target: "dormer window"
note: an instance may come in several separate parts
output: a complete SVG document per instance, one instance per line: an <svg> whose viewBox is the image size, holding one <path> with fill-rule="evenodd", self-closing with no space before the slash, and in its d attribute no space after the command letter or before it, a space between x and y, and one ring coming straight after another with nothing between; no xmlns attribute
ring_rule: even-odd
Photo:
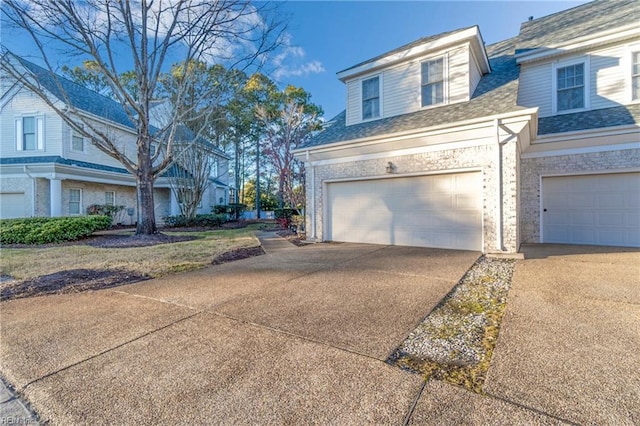
<svg viewBox="0 0 640 426"><path fill-rule="evenodd" d="M362 81L362 119L365 120L380 117L380 80L379 75Z"/></svg>
<svg viewBox="0 0 640 426"><path fill-rule="evenodd" d="M421 63L421 91L422 107L431 106L444 103L444 59L442 58L431 60Z"/></svg>
<svg viewBox="0 0 640 426"><path fill-rule="evenodd" d="M579 63L557 69L557 112L577 109L581 109L585 107L585 63Z"/></svg>

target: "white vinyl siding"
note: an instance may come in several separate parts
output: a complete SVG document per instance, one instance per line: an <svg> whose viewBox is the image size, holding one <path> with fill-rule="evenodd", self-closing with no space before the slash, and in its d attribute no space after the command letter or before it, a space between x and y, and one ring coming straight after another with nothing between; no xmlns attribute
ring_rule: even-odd
<svg viewBox="0 0 640 426"><path fill-rule="evenodd" d="M376 76L374 77L362 80L362 119L365 120L377 118L380 118L381 112L381 103L380 76Z"/></svg>
<svg viewBox="0 0 640 426"><path fill-rule="evenodd" d="M469 82L470 86L469 89L469 97L471 98L482 76L481 72L470 48L468 51L469 61Z"/></svg>
<svg viewBox="0 0 640 426"><path fill-rule="evenodd" d="M82 190L75 188L69 188L69 215L81 215L82 197Z"/></svg>
<svg viewBox="0 0 640 426"><path fill-rule="evenodd" d="M447 53L446 67L447 73L447 89L448 93L445 96L448 104L468 101L470 99L469 74L469 62L468 47L455 49Z"/></svg>
<svg viewBox="0 0 640 426"><path fill-rule="evenodd" d="M526 63L521 65L518 89L518 105L525 107L539 107L539 117L545 117L568 111L556 111L556 105L552 105L556 97L557 70L566 66L581 63L585 63L585 84L586 88L585 105L583 109L598 109L609 108L627 104L632 101L631 92L631 49L625 44L592 51L585 55L564 58L556 62Z"/></svg>
<svg viewBox="0 0 640 426"><path fill-rule="evenodd" d="M384 71L384 76L383 95L384 99L383 112L383 117L387 117L410 113L416 111L420 104L420 92L419 88L420 80L420 69L412 63L405 63Z"/></svg>
<svg viewBox="0 0 640 426"><path fill-rule="evenodd" d="M362 82L376 76L380 77L380 105L381 109L379 118L383 118L415 112L422 108L421 95L421 64L434 59L443 58L445 72L444 77L444 104L467 101L471 98L470 87L470 80L469 61L471 57L469 46L463 46L451 50L434 52L428 56L416 58L397 64L385 69L377 74L369 74L346 82L347 95L346 116L346 125L358 124L363 121L362 98ZM476 74L475 78L479 81L480 76ZM480 74L476 69L475 73Z"/></svg>

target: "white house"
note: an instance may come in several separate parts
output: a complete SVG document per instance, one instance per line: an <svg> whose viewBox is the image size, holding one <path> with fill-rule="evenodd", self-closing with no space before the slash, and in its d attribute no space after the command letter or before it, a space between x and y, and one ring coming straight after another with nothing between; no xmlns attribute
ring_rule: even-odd
<svg viewBox="0 0 640 426"><path fill-rule="evenodd" d="M326 129L296 151L296 156L305 162L307 173L307 238L318 240L434 247L508 253L517 252L522 243L555 243L640 246L640 3L635 0L599 0L569 10L523 23L517 37L485 47L479 27L466 28L424 38L336 73L346 87L346 109L328 123Z"/></svg>
<svg viewBox="0 0 640 426"><path fill-rule="evenodd" d="M124 224L133 224L136 219L136 201L135 180L118 161L106 155L74 131L43 101L34 93L14 82L5 75L0 80L0 218L84 215L93 203L126 206L114 220ZM101 124L113 137L114 141L134 157L136 142L135 129L120 105L112 100L61 77L58 77L71 102L89 119ZM228 157L218 149L214 154L216 174L202 204L201 212L209 213L213 204L226 204L228 200ZM171 190L168 178L171 168L155 182L156 220L161 223L164 216L179 213L178 201ZM21 65L64 106L64 101L48 71L21 58Z"/></svg>

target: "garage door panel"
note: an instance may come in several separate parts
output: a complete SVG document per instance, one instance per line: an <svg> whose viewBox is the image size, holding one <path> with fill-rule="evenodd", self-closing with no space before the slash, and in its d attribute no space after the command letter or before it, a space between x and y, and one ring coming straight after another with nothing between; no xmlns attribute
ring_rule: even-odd
<svg viewBox="0 0 640 426"><path fill-rule="evenodd" d="M570 176L543 178L542 192L543 204L543 242L581 244L628 246L640 246L640 173L607 174L583 176Z"/></svg>
<svg viewBox="0 0 640 426"><path fill-rule="evenodd" d="M466 173L461 174L411 177L403 177L362 181L329 183L327 187L327 203L328 223L326 227L326 238L330 240L367 243L482 250L482 230L481 173Z"/></svg>

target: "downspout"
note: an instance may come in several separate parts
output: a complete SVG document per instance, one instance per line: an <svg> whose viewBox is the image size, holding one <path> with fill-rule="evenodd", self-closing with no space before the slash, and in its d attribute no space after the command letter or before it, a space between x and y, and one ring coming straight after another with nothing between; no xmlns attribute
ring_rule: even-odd
<svg viewBox="0 0 640 426"><path fill-rule="evenodd" d="M498 204L497 208L498 210L498 216L496 222L496 248L498 252L503 252L503 185L502 146L503 144L500 139L500 119L495 119L494 123L497 152L496 166L497 174L496 179L497 183L496 187Z"/></svg>
<svg viewBox="0 0 640 426"><path fill-rule="evenodd" d="M28 168L25 164L23 167L23 172L31 179L32 183L32 191L31 212L31 216L34 217L36 216L36 181L33 177L28 171Z"/></svg>

